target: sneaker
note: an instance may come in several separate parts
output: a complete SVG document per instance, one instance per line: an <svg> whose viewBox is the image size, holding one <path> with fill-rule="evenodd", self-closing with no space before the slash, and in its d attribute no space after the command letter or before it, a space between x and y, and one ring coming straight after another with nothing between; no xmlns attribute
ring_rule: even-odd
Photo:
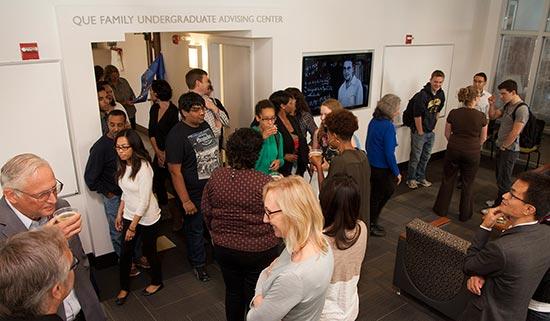
<svg viewBox="0 0 550 321"><path fill-rule="evenodd" d="M194 272L197 279L202 282L208 282L210 279L205 267L198 267L194 269Z"/></svg>
<svg viewBox="0 0 550 321"><path fill-rule="evenodd" d="M139 269L138 270L135 264L132 264L131 269L129 275L131 277L135 277L139 275L141 274L139 273L141 273Z"/></svg>
<svg viewBox="0 0 550 321"><path fill-rule="evenodd" d="M418 188L418 184L416 180L410 180L406 182L407 186L411 189L416 189Z"/></svg>
<svg viewBox="0 0 550 321"><path fill-rule="evenodd" d="M418 180L418 184L419 184L425 187L429 187L432 186L432 183L426 180L427 179L423 179L419 181Z"/></svg>
<svg viewBox="0 0 550 321"><path fill-rule="evenodd" d="M495 201L493 200L488 200L484 203L489 207L493 207L495 203Z"/></svg>
<svg viewBox="0 0 550 321"><path fill-rule="evenodd" d="M151 268L151 267L145 256L143 256L138 260L137 265L138 266L142 268L147 269Z"/></svg>

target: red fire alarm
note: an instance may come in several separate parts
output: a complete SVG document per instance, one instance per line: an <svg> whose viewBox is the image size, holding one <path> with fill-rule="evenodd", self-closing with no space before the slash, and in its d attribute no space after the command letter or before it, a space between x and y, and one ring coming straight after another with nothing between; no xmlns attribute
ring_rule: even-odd
<svg viewBox="0 0 550 321"><path fill-rule="evenodd" d="M39 59L39 52L37 43L20 43L20 49L22 60L28 60Z"/></svg>
<svg viewBox="0 0 550 321"><path fill-rule="evenodd" d="M180 36L178 35L174 35L173 34L172 39L173 44L178 45L180 40Z"/></svg>
<svg viewBox="0 0 550 321"><path fill-rule="evenodd" d="M405 44L412 44L412 40L415 38L410 34L407 34L405 38Z"/></svg>

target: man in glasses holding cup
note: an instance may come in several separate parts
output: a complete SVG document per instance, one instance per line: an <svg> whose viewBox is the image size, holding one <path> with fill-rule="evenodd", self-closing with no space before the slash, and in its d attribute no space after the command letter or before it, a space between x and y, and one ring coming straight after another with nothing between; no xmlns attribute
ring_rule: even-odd
<svg viewBox="0 0 550 321"><path fill-rule="evenodd" d="M541 280L550 267L550 252L542 250L550 243L550 226L538 223L550 210L550 178L542 174L531 172L525 172L520 174L507 193L503 194L503 201L499 206L489 209L466 254L463 270L469 278L467 282L467 289L477 296L468 302L461 319L469 321L480 320L525 320L530 300ZM491 231L501 216L510 222L510 227L494 240L490 241Z"/></svg>
<svg viewBox="0 0 550 321"><path fill-rule="evenodd" d="M81 320L93 321L98 320L107 320L90 280L90 271L88 259L83 250L78 234L81 229L81 215L77 213L63 220L50 219L55 210L69 206L68 202L58 198L58 193L62 190L63 184L55 178L53 171L47 161L33 154L20 154L7 161L0 170L0 181L3 191L3 196L0 200L0 241L19 233L34 229L42 225L55 225L60 228L67 240L72 253L81 263L75 268L75 287L63 301L56 313L63 319L68 321Z"/></svg>

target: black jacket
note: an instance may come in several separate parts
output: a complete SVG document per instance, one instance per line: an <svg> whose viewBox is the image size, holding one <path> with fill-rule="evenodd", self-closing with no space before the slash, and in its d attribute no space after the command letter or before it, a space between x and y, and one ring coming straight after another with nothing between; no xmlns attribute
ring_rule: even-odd
<svg viewBox="0 0 550 321"><path fill-rule="evenodd" d="M534 224L514 227L502 233L500 237L493 241L489 242L490 232L480 228L466 254L464 266L464 271L468 276L477 275L485 278L485 283L481 291L481 296L477 296L469 302L461 319L470 321L481 320L525 320L530 300L544 275L550 265L550 252L542 249L541 244L550 244L550 227L542 224Z"/></svg>
<svg viewBox="0 0 550 321"><path fill-rule="evenodd" d="M115 176L117 169L117 155L115 149L115 141L104 134L91 148L84 175L85 181L89 189L104 195L110 192L120 196L122 192L117 183Z"/></svg>
<svg viewBox="0 0 550 321"><path fill-rule="evenodd" d="M429 82L413 97L412 114L413 117L422 117L422 126L424 132L431 132L434 130L437 120L436 115L441 111L444 106L445 100L444 90L440 89L434 94L432 92L431 85ZM415 131L414 121L411 128Z"/></svg>

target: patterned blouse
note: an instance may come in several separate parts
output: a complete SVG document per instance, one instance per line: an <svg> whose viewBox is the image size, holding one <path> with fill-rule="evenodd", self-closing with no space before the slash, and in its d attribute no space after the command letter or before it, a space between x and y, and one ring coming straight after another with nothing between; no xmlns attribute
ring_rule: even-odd
<svg viewBox="0 0 550 321"><path fill-rule="evenodd" d="M304 111L296 115L297 120L298 119L302 133L307 139L307 133L311 134L310 135L310 140L312 139L314 134L318 127L317 126L311 113L307 112Z"/></svg>
<svg viewBox="0 0 550 321"><path fill-rule="evenodd" d="M227 168L218 168L213 173L205 187L201 206L206 224L211 234L214 244L231 249L248 252L262 252L277 246L280 241L275 235L271 226L263 222L264 211L262 192L264 185L271 180L270 176L252 169L238 170Z"/></svg>

